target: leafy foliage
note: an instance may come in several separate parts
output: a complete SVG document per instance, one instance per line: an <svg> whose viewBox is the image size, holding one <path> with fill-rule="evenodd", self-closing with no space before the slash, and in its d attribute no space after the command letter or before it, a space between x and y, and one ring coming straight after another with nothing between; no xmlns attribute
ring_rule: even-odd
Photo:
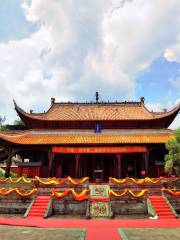
<svg viewBox="0 0 180 240"><path fill-rule="evenodd" d="M14 125L19 125L24 126L24 122L20 119L18 119L14 121Z"/></svg>
<svg viewBox="0 0 180 240"><path fill-rule="evenodd" d="M0 126L0 130L8 130L8 126L6 125L2 125L4 126Z"/></svg>
<svg viewBox="0 0 180 240"><path fill-rule="evenodd" d="M175 135L174 139L170 140L166 143L166 147L169 152L165 157L165 172L172 175L180 176L180 128L179 128L175 131Z"/></svg>
<svg viewBox="0 0 180 240"><path fill-rule="evenodd" d="M5 176L5 172L1 167L0 169L0 178L4 178ZM17 178L18 176L16 173L10 172L10 177L13 178Z"/></svg>
<svg viewBox="0 0 180 240"><path fill-rule="evenodd" d="M4 117L0 116L0 126L2 126L6 119L5 115Z"/></svg>
<svg viewBox="0 0 180 240"><path fill-rule="evenodd" d="M4 130L5 129L5 125L2 124L6 121L6 117L5 116L1 116L0 114L0 130Z"/></svg>
<svg viewBox="0 0 180 240"><path fill-rule="evenodd" d="M0 178L3 178L4 176L4 172L5 172L1 167L0 170Z"/></svg>

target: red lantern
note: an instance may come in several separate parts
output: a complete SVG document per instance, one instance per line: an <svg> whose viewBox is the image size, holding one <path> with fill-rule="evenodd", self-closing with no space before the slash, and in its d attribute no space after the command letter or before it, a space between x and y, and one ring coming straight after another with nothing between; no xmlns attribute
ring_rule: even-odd
<svg viewBox="0 0 180 240"><path fill-rule="evenodd" d="M141 176L144 177L145 177L146 173L146 171L145 170L141 170Z"/></svg>

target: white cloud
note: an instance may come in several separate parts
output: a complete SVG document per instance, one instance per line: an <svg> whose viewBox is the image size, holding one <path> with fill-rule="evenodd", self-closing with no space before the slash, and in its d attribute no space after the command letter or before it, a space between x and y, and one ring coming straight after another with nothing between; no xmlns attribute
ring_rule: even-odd
<svg viewBox="0 0 180 240"><path fill-rule="evenodd" d="M152 103L147 103L146 106L147 107L149 111L158 112L163 112L165 110L170 111L176 106L180 104L180 99L178 99L174 102L168 101L165 105L161 103L156 103L150 104ZM171 125L168 127L171 129L178 129L176 128L180 127L180 114L178 114Z"/></svg>
<svg viewBox="0 0 180 240"><path fill-rule="evenodd" d="M151 1L153 0L139 0L135 1L127 0L98 0L79 0L75 1L65 0L32 0L30 7L25 0L22 5L27 21L32 22L39 23L39 29L29 37L21 40L11 41L6 44L0 42L0 64L2 70L0 74L0 83L3 88L3 92L0 98L0 115L7 115L11 121L14 117L12 107L12 98L15 98L19 104L27 110L35 106L39 109L48 105L50 97L53 96L59 100L86 99L92 100L95 91L100 90L105 99L109 96L113 99L115 95L119 100L133 100L135 93L135 77L138 72L148 67L152 61L169 49L174 45L178 43L178 37L180 33L179 18L180 0L167 0L165 5L163 0Z"/></svg>
<svg viewBox="0 0 180 240"><path fill-rule="evenodd" d="M170 126L169 128L172 129L176 129L180 127L180 115L178 114L173 122Z"/></svg>
<svg viewBox="0 0 180 240"><path fill-rule="evenodd" d="M171 62L171 61L180 62L180 31L178 31L176 37L175 39L174 37L174 42L168 46L167 47L164 52L164 56L166 59L167 60ZM176 23L177 24L175 25L180 26L180 14L179 16L177 15L174 20L173 16L172 19L170 22L171 26L175 27L174 26L175 21ZM180 1L177 6L177 11L180 11L180 5L179 7ZM173 0L172 2L174 2Z"/></svg>
<svg viewBox="0 0 180 240"><path fill-rule="evenodd" d="M149 111L157 112L161 112L164 110L162 109L166 109L165 108L162 103L147 103L146 106L147 107Z"/></svg>
<svg viewBox="0 0 180 240"><path fill-rule="evenodd" d="M176 77L172 79L170 79L171 84L179 91L180 94L180 76L179 76L177 77Z"/></svg>
<svg viewBox="0 0 180 240"><path fill-rule="evenodd" d="M173 108L179 104L180 104L180 99L177 99L175 102L169 101L166 102L166 104L158 103L147 103L146 106L149 110L149 111L158 112L162 112L166 109L167 111L171 111Z"/></svg>
<svg viewBox="0 0 180 240"><path fill-rule="evenodd" d="M168 61L173 62L171 61L180 62L180 38L179 36L177 42L179 42L175 44L166 49L164 53L164 56Z"/></svg>

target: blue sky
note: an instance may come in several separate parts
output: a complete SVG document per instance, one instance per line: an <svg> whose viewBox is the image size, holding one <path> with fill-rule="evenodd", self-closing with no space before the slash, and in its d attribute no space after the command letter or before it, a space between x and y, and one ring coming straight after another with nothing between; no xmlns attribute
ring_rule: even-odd
<svg viewBox="0 0 180 240"><path fill-rule="evenodd" d="M163 0L139 0L135 1L123 0L104 0L100 1L92 0L79 0L75 1L65 0L34 0L30 1L22 0L0 0L0 63L1 67L0 80L2 88L0 98L0 115L5 115L8 123L17 118L13 108L12 99L14 98L20 106L26 110L43 111L49 107L51 97L55 97L57 101L93 101L95 91L99 91L102 101L115 100L124 101L139 100L142 95L146 98L145 103L150 110L161 111L165 108L170 109L179 103L180 93L180 0L167 0L165 5ZM179 116L172 127L180 126Z"/></svg>
<svg viewBox="0 0 180 240"><path fill-rule="evenodd" d="M36 30L37 27L36 24L33 24L27 21L21 7L21 0L0 0L0 41L3 42L7 42L10 40L21 39L25 37L28 37L32 32Z"/></svg>
<svg viewBox="0 0 180 240"><path fill-rule="evenodd" d="M175 102L180 96L179 88L178 90L175 86L171 85L171 80L176 78L180 76L180 64L176 62L170 62L166 60L163 56L161 56L153 61L149 68L139 73L137 77L136 76L137 81L136 88L136 94L137 98L142 95L147 97L146 98L152 103L161 102L162 104L166 104L166 102L170 101Z"/></svg>

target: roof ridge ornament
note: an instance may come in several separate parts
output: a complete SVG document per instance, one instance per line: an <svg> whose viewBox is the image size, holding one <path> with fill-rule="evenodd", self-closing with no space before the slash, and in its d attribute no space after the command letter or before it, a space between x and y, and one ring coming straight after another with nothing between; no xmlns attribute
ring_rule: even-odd
<svg viewBox="0 0 180 240"><path fill-rule="evenodd" d="M141 104L145 105L144 104L145 102L145 98L143 97L142 97L140 99Z"/></svg>
<svg viewBox="0 0 180 240"><path fill-rule="evenodd" d="M16 107L17 105L15 99L13 99L14 106Z"/></svg>
<svg viewBox="0 0 180 240"><path fill-rule="evenodd" d="M96 102L97 103L99 103L99 94L98 90L95 94Z"/></svg>
<svg viewBox="0 0 180 240"><path fill-rule="evenodd" d="M52 106L55 102L55 98L53 97L51 97L51 104Z"/></svg>

